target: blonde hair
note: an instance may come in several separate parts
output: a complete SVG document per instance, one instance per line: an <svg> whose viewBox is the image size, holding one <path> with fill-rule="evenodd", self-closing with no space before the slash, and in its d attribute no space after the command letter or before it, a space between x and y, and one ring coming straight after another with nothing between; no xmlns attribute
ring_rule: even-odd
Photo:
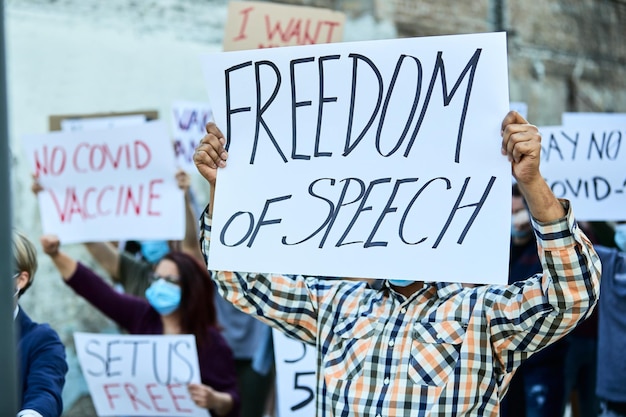
<svg viewBox="0 0 626 417"><path fill-rule="evenodd" d="M15 230L13 232L13 249L14 265L16 273L23 272L29 272L29 281L25 287L20 290L18 296L21 296L30 286L34 280L34 276L38 266L36 249L33 243L23 234Z"/></svg>

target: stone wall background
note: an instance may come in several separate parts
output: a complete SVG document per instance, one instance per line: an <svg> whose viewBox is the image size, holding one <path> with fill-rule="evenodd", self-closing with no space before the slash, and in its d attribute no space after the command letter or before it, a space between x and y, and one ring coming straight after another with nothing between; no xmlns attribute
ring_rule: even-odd
<svg viewBox="0 0 626 417"><path fill-rule="evenodd" d="M37 242L41 231L38 208L30 189L30 174L20 146L21 135L48 131L48 115L155 109L169 123L170 104L176 100L207 101L198 58L198 54L220 51L228 0L5 0L5 6L10 138L12 157L14 225ZM537 125L558 125L563 111L626 112L626 0L475 0L469 1L443 0L286 0L276 2L325 7L345 11L348 15L344 37L346 41L507 30L508 34L510 100L527 102L530 121ZM64 395L66 416L95 416L73 349L72 333L76 331L114 332L115 326L68 290L43 253L36 282L20 302L35 321L49 322L59 333L66 344L70 369ZM87 253L79 244L65 248L74 256L97 269ZM208 191L198 176L193 182L202 198Z"/></svg>

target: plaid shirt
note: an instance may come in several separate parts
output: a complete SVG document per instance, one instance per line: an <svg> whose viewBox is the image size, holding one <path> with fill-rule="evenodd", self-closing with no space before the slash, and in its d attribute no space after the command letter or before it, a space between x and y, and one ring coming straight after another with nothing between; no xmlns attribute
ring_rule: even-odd
<svg viewBox="0 0 626 417"><path fill-rule="evenodd" d="M529 355L562 337L589 315L597 299L601 266L593 247L577 226L567 201L562 201L567 214L563 219L543 224L533 221L544 272L511 285L464 288L460 284L426 283L423 288L407 298L393 290L386 282L381 290L373 290L365 282L230 272L213 273L221 294L240 309L297 339L317 347L317 416L498 416L501 399L515 370ZM201 223L201 245L206 260L210 241L210 221L206 212Z"/></svg>

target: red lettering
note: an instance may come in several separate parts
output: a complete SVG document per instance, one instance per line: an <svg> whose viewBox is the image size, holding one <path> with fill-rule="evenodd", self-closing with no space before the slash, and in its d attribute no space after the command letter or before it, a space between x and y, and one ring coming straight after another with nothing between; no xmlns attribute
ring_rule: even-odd
<svg viewBox="0 0 626 417"><path fill-rule="evenodd" d="M129 383L125 383L124 386L126 393L132 404L135 411L139 411L139 407L137 407L137 404L139 404L148 410L151 410L150 406L136 396L137 392L137 389L133 384Z"/></svg>
<svg viewBox="0 0 626 417"><path fill-rule="evenodd" d="M48 190L49 192L60 219L60 220L62 224L65 220L65 211L61 209L59 202L56 197L56 195L53 190Z"/></svg>
<svg viewBox="0 0 626 417"><path fill-rule="evenodd" d="M73 164L74 168L77 172L87 172L87 170L86 169L82 169L79 167L78 160L78 155L80 151L81 148L90 146L86 143L83 143L79 144L74 152L73 160Z"/></svg>
<svg viewBox="0 0 626 417"><path fill-rule="evenodd" d="M180 399L184 399L189 398L185 395L176 395L173 390L176 388L185 387L181 384L170 384L172 385L167 385L167 389L170 396L175 407L177 412L186 412L190 413L193 411L190 409L182 408L179 404L177 400Z"/></svg>
<svg viewBox="0 0 626 417"><path fill-rule="evenodd" d="M246 37L245 32L248 21L248 19L250 12L255 8L251 7L246 8L240 11L240 14L244 15L243 16L242 25L240 26L240 30L238 35L232 40L237 41L247 38Z"/></svg>
<svg viewBox="0 0 626 417"><path fill-rule="evenodd" d="M148 215L153 216L160 216L161 214L160 212L152 210L152 206L153 200L158 199L160 198L160 194L157 194L154 190L154 189L157 184L161 184L164 182L163 179L155 179L150 181L149 186L148 206L147 211Z"/></svg>
<svg viewBox="0 0 626 417"><path fill-rule="evenodd" d="M154 406L156 411L164 412L168 412L171 410L164 408L160 407L158 403L157 402L158 399L162 399L163 397L162 395L158 395L152 392L153 388L158 386L156 383L146 384L146 390Z"/></svg>
<svg viewBox="0 0 626 417"><path fill-rule="evenodd" d="M58 176L64 171L66 163L67 156L64 148L57 146L53 147L51 152L49 155L48 146L44 145L42 149L42 156L41 160L37 150L35 150L35 170L34 174L37 178L41 174L45 175Z"/></svg>
<svg viewBox="0 0 626 417"><path fill-rule="evenodd" d="M91 148L89 155L89 164L92 171L98 171L102 170L105 164L104 152L103 152L101 147L96 145ZM96 156L99 156L99 164L96 164ZM98 155L95 155L97 151Z"/></svg>
<svg viewBox="0 0 626 417"><path fill-rule="evenodd" d="M151 160L151 156L150 149L144 142L138 140L134 142L135 168L139 170L143 169L149 164ZM144 160L140 162L140 147L145 151Z"/></svg>
<svg viewBox="0 0 626 417"><path fill-rule="evenodd" d="M290 19L290 23L288 27L289 33L288 31L287 37L283 39L284 42L288 42L291 41L295 36L296 40L296 44L301 45L301 19L296 20L294 24L294 19Z"/></svg>
<svg viewBox="0 0 626 417"><path fill-rule="evenodd" d="M304 32L302 42L299 44L316 44L319 36L321 26L323 22L318 21L316 25L315 35L312 38L309 33L310 27L311 22L310 19L307 19Z"/></svg>
<svg viewBox="0 0 626 417"><path fill-rule="evenodd" d="M88 219L93 218L97 217L96 216L95 214L91 215L89 214L88 209L89 204L88 203L89 194L97 192L95 191L97 190L93 187L89 187L86 191L83 200L84 213L84 218Z"/></svg>
<svg viewBox="0 0 626 417"><path fill-rule="evenodd" d="M127 188L126 197L126 203L124 207L124 214L128 214L129 210L129 205L133 204L135 214L140 214L141 208L141 204L143 192L143 185L139 185L139 189L137 201L134 200L134 196L132 188L130 187Z"/></svg>
<svg viewBox="0 0 626 417"><path fill-rule="evenodd" d="M74 187L67 187L65 195L65 199L63 209L60 205L56 195L52 190L49 190L51 198L59 216L61 223L71 222L72 214L78 213L83 217L82 211L80 207L79 201L76 195L76 191Z"/></svg>
<svg viewBox="0 0 626 417"><path fill-rule="evenodd" d="M109 214L110 214L110 210L106 211L102 209L102 201L104 196L106 192L111 191L113 190L113 186L105 186L100 192L98 195L97 202L96 201L97 207L97 211L100 216L105 216Z"/></svg>
<svg viewBox="0 0 626 417"><path fill-rule="evenodd" d="M286 35L287 31L291 25L291 19L287 29L283 32L280 21L277 22L272 30L270 19L270 16L266 15L265 16L266 30L268 39L271 40L273 39L276 33L279 33L279 37L281 38L283 42L286 42Z"/></svg>
<svg viewBox="0 0 626 417"><path fill-rule="evenodd" d="M158 216L163 214L155 208L162 195L158 190L159 185L164 183L164 179L155 179L150 181L148 185L140 184L133 187L132 185L106 186L100 189L93 187L88 187L82 194L77 192L75 187L66 187L63 202L53 190L48 190L54 207L61 223L70 223L76 213L82 220L92 219L107 216L113 213L111 208L114 203L116 207L114 215L119 216L125 216L131 214L139 215ZM147 189L145 201L144 199L144 189ZM110 201L116 198L116 202Z"/></svg>
<svg viewBox="0 0 626 417"><path fill-rule="evenodd" d="M112 383L110 384L104 384L103 387L105 394L106 397L109 404L109 408L113 410L115 409L115 405L112 399L119 398L119 395L115 395L110 392L108 388L118 388L120 384L118 383Z"/></svg>
<svg viewBox="0 0 626 417"><path fill-rule="evenodd" d="M122 187L120 187L118 191L117 204L116 211L116 215L120 216L120 211L122 203L122 199L124 192L124 188Z"/></svg>
<svg viewBox="0 0 626 417"><path fill-rule="evenodd" d="M334 32L335 27L339 26L340 24L341 23L337 22L326 21L325 23L329 26L328 35L326 41L328 43L332 42L333 30Z"/></svg>

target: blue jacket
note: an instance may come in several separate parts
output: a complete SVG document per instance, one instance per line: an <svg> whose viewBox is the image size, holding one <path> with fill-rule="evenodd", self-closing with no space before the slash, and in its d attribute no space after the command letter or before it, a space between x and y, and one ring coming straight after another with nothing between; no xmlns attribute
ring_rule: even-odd
<svg viewBox="0 0 626 417"><path fill-rule="evenodd" d="M39 324L32 321L20 307L15 323L18 332L17 343L19 389L18 393L21 401L20 409L33 409L45 417L57 417L61 415L63 410L62 398L61 396L68 368L65 357L65 348L55 331L48 324Z"/></svg>
<svg viewBox="0 0 626 417"><path fill-rule="evenodd" d="M599 306L597 374L596 394L603 399L615 402L626 402L626 360L624 356L624 348L626 344L626 252L621 252L616 249L599 246L594 246L602 262L602 273L600 291Z"/></svg>

